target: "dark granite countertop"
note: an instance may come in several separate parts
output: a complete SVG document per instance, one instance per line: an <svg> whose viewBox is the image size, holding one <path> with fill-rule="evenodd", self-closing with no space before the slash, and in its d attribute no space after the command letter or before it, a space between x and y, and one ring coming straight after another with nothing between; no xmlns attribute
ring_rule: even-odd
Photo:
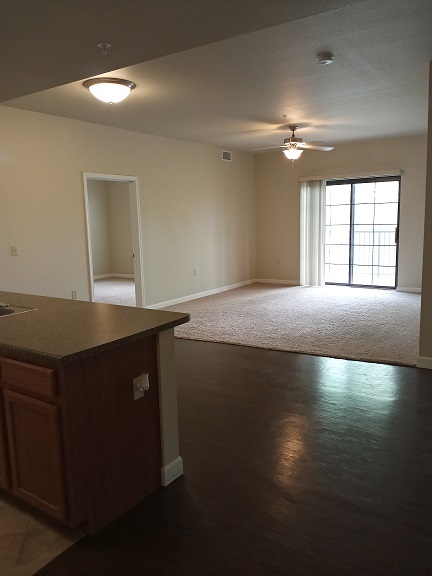
<svg viewBox="0 0 432 576"><path fill-rule="evenodd" d="M18 357L24 360L33 361L43 359L55 364L73 361L102 351L158 333L189 321L189 314L88 302L6 292L0 292L0 301L12 305L38 309L20 314L0 316L0 354Z"/></svg>

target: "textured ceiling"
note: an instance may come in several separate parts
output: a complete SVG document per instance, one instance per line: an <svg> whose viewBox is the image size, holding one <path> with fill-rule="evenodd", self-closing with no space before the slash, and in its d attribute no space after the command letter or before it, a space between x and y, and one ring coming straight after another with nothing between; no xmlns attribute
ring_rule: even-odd
<svg viewBox="0 0 432 576"><path fill-rule="evenodd" d="M0 88L0 102L20 96L78 80L87 77L228 38L357 3L361 0L212 0L40 0L33 2L26 0L6 0L1 3L2 28L0 58L2 81ZM96 47L99 42L108 42L113 45L108 58L104 58Z"/></svg>
<svg viewBox="0 0 432 576"><path fill-rule="evenodd" d="M31 42L19 43L19 49L13 50L12 33L8 27L6 47L15 66L10 70L11 86L0 88L3 99L47 88L51 89L6 101L6 105L152 134L177 138L244 150L281 144L288 132L287 125L296 122L301 128L298 135L307 140L320 140L333 143L406 134L425 134L427 122L428 63L432 58L432 0L370 0L363 2L232 1L226 2L199 0L118 3L89 1L68 3L71 13L60 10L61 23L53 27L58 2L45 2L47 20L44 27L39 12ZM98 102L82 86L83 78L110 71L109 75L136 81L137 87L125 102L111 106ZM314 56L321 50L332 50L336 59L331 66L318 66ZM113 46L106 57L94 46L100 41L111 41ZM43 36L48 25L53 34Z"/></svg>

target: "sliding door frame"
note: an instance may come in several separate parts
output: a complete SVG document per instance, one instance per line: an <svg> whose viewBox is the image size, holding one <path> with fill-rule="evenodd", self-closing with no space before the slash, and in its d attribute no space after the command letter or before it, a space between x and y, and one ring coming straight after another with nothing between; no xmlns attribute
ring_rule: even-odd
<svg viewBox="0 0 432 576"><path fill-rule="evenodd" d="M399 236L400 205L401 187L401 175L393 176L369 177L346 179L338 179L326 181L326 186L343 185L349 184L351 186L350 195L350 238L348 283L329 282L325 281L325 285L334 285L380 289L397 289L398 279ZM398 206L395 244L396 244L395 279L395 286L387 286L355 284L352 281L353 274L354 242L354 209L355 205L353 201L354 199L354 185L363 183L384 182L387 181L397 181L399 185L398 192Z"/></svg>

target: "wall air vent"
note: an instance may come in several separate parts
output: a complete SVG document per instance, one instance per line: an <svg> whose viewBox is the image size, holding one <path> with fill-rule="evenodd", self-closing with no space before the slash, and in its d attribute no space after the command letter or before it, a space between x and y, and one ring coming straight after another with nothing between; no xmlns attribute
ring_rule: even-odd
<svg viewBox="0 0 432 576"><path fill-rule="evenodd" d="M230 151L222 150L222 160L225 161L232 162L232 152Z"/></svg>

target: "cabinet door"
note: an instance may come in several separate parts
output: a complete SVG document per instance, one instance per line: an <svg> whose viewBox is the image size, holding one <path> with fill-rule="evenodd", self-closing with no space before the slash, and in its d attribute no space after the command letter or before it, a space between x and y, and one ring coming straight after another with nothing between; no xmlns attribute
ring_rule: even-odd
<svg viewBox="0 0 432 576"><path fill-rule="evenodd" d="M15 495L56 518L62 520L66 518L65 493L60 428L59 407L13 392L5 389L4 396L10 461L12 481L12 491Z"/></svg>
<svg viewBox="0 0 432 576"><path fill-rule="evenodd" d="M4 419L3 421L4 416L1 395L0 396L0 487L5 489L9 488L8 473L7 465L6 448L5 436Z"/></svg>

